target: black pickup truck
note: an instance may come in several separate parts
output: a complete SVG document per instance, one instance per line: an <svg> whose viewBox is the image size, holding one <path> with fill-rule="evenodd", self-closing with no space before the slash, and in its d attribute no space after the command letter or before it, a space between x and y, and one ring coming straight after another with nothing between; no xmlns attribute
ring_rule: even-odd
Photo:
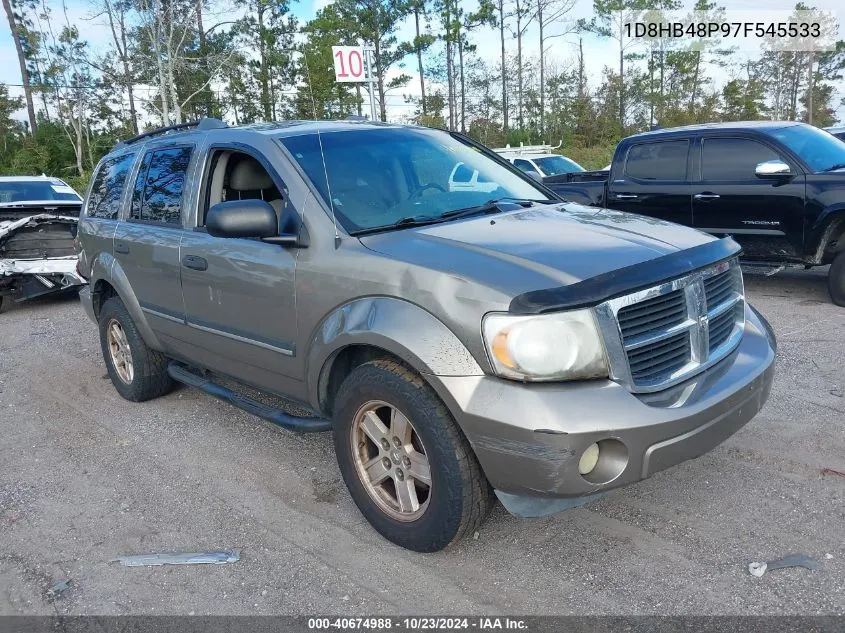
<svg viewBox="0 0 845 633"><path fill-rule="evenodd" d="M808 267L831 264L827 281L834 304L845 306L845 143L827 132L805 124L789 122L733 122L682 127L648 132L628 137L617 146L609 172L600 172L544 178L544 183L564 198L578 203L627 211L687 225L711 234L731 236L743 246L745 260L779 265L796 264Z"/></svg>

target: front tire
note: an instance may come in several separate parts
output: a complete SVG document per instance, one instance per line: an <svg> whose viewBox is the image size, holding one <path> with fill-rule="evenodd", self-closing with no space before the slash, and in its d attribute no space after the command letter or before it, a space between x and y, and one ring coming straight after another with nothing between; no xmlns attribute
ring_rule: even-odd
<svg viewBox="0 0 845 633"><path fill-rule="evenodd" d="M834 259L829 269L828 276L828 286L831 297L834 304L845 307L845 251L841 251Z"/></svg>
<svg viewBox="0 0 845 633"><path fill-rule="evenodd" d="M493 503L492 491L470 446L446 408L433 391L417 374L393 360L378 359L364 364L353 370L340 387L334 406L334 441L340 471L354 501L364 516L379 533L397 545L419 552L439 551L474 531L486 517Z"/></svg>
<svg viewBox="0 0 845 633"><path fill-rule="evenodd" d="M110 297L102 306L99 316L99 327L101 347L108 373L116 390L125 399L136 402L141 402L169 393L174 383L167 372L168 359L163 354L148 347L138 331L134 322L122 301L116 297Z"/></svg>

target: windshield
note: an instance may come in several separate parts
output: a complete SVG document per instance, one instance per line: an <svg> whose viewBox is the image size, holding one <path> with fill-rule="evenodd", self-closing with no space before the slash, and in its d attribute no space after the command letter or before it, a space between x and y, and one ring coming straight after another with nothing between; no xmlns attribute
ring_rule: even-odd
<svg viewBox="0 0 845 633"><path fill-rule="evenodd" d="M585 171L584 168L572 160L562 156L552 156L554 157L536 158L533 160L542 170L548 176L552 176L561 174Z"/></svg>
<svg viewBox="0 0 845 633"><path fill-rule="evenodd" d="M80 201L80 197L65 183L59 180L21 180L19 181L0 181L0 203L9 203L35 201Z"/></svg>
<svg viewBox="0 0 845 633"><path fill-rule="evenodd" d="M823 130L807 125L801 124L769 131L769 134L783 143L794 152L815 172L823 172L837 165L845 165L845 143Z"/></svg>
<svg viewBox="0 0 845 633"><path fill-rule="evenodd" d="M320 153L320 142L316 134L280 138L328 204L331 197L338 222L349 232L391 225L407 217L436 217L448 212L484 204L491 200L505 197L536 200L551 200L540 189L502 165L444 132L422 128L367 128L355 130L323 133L321 138L325 159L325 172Z"/></svg>

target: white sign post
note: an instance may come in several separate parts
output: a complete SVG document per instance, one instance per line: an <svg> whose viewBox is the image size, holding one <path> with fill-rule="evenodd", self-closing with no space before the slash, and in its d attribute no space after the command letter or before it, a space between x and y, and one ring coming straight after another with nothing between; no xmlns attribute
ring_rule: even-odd
<svg viewBox="0 0 845 633"><path fill-rule="evenodd" d="M370 97L371 115L372 120L376 120L376 111L374 93L375 76L372 71L373 67L371 56L373 49L359 46L332 46L332 52L336 81L346 83L367 83Z"/></svg>

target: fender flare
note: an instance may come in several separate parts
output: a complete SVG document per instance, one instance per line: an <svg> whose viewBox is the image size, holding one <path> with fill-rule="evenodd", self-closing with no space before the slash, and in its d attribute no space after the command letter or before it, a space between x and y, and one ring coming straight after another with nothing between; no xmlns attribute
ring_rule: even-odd
<svg viewBox="0 0 845 633"><path fill-rule="evenodd" d="M838 235L837 231L845 231L845 203L839 203L834 206L826 208L821 216L810 230L812 236L811 243L815 245L815 249L811 253L812 261L818 264L822 264L829 242ZM845 241L838 246L839 251L845 249Z"/></svg>
<svg viewBox="0 0 845 633"><path fill-rule="evenodd" d="M118 261L114 258L112 254L103 252L97 255L91 267L91 277L89 284L92 289L96 289L97 282L103 281L111 285L127 309L144 341L152 349L162 351L163 347L152 330L131 287L130 283Z"/></svg>
<svg viewBox="0 0 845 633"><path fill-rule="evenodd" d="M387 297L368 297L354 300L335 309L320 322L310 339L306 359L306 387L309 401L315 409L321 409L322 398L333 361L342 350L350 346L365 345L382 349L399 358L425 377L438 394L444 398L443 385L435 376L463 376L484 375L484 371L466 347L446 325L425 309L402 299Z"/></svg>

